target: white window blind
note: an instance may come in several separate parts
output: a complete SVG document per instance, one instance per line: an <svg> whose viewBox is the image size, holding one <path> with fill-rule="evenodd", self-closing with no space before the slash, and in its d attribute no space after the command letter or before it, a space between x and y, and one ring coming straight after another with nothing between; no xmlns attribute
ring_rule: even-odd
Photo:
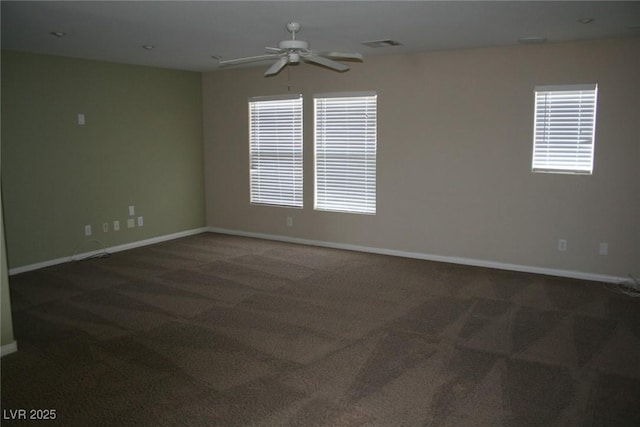
<svg viewBox="0 0 640 427"><path fill-rule="evenodd" d="M537 172L551 172L591 174L593 169L597 95L597 84L588 85L550 86L536 86L535 91L535 109L532 171Z"/></svg>
<svg viewBox="0 0 640 427"><path fill-rule="evenodd" d="M250 135L250 203L296 207L303 207L303 164L302 95L297 95L293 97L257 97L249 99Z"/></svg>
<svg viewBox="0 0 640 427"><path fill-rule="evenodd" d="M376 162L377 140L377 96L374 92L363 94L334 94L318 95L314 96L315 116L315 209L320 210L372 214L376 214Z"/></svg>

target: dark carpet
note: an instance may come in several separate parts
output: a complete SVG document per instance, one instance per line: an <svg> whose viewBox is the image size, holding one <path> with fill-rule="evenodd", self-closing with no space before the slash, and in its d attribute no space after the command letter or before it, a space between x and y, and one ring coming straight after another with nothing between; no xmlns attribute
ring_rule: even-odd
<svg viewBox="0 0 640 427"><path fill-rule="evenodd" d="M440 263L207 233L90 260L69 263L10 277L15 335L20 350L1 359L2 425L125 426L640 426L640 301L617 293L600 283ZM11 419L17 410L55 410L55 421L27 421Z"/></svg>

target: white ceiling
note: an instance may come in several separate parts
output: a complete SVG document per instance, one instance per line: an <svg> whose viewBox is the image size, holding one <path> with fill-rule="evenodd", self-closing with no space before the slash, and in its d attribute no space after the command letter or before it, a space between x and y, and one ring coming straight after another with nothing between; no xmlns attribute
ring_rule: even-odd
<svg viewBox="0 0 640 427"><path fill-rule="evenodd" d="M522 1L241 1L6 1L1 2L2 34L2 48L6 49L186 70L203 71L214 70L218 67L213 55L226 59L264 54L264 46L277 46L278 41L290 38L284 24L295 20L303 25L297 38L308 41L313 50L356 51L366 56L411 53L435 50L514 45L524 37L544 37L550 42L603 38L640 37L640 1L615 2L609 1L530 2ZM381 39L393 39L401 42L402 46L378 48L363 46L360 42ZM54 37L50 32L65 32L65 37ZM590 17L594 22L583 24L578 21ZM154 45L155 49L145 50L142 45Z"/></svg>

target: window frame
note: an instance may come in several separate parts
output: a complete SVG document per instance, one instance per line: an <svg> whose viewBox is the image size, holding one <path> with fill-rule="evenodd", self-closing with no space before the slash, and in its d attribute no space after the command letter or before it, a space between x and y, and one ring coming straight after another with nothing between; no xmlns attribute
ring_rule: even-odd
<svg viewBox="0 0 640 427"><path fill-rule="evenodd" d="M303 121L304 115L302 93L293 95L265 96L252 97L248 98L249 126L249 149L250 203L256 205L262 205L293 208L303 208L303 182L304 178L303 165ZM293 115L289 117L285 114L279 123L280 117L273 117L273 114L280 114L290 108ZM258 116L263 113L267 119L274 119L274 123L266 121L262 122ZM282 111L277 112L280 106ZM291 120L288 126L287 120Z"/></svg>
<svg viewBox="0 0 640 427"><path fill-rule="evenodd" d="M321 211L375 215L377 211L377 113L378 96L376 92L342 92L334 93L314 94L314 209ZM328 109L337 108L337 104L349 109L354 114L354 122L338 121L337 116L332 118L327 116ZM347 98L363 100L359 106L347 106L344 102ZM346 180L349 174L356 175L357 179ZM354 142L363 142L362 147L352 146ZM344 134L340 134L339 126L343 128ZM340 111L334 110L334 114Z"/></svg>
<svg viewBox="0 0 640 427"><path fill-rule="evenodd" d="M536 86L534 92L534 119L531 170L535 173L546 173L592 175L594 166L597 111L598 85L594 84L560 85L552 85Z"/></svg>

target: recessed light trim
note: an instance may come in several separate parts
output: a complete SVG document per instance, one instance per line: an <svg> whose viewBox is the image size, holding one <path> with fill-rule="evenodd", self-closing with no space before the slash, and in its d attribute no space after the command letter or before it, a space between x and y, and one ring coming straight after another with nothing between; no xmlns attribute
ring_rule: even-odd
<svg viewBox="0 0 640 427"><path fill-rule="evenodd" d="M582 24L589 24L595 21L595 19L593 18L580 18L582 19L578 19L578 22Z"/></svg>
<svg viewBox="0 0 640 427"><path fill-rule="evenodd" d="M385 39L381 40L377 40L361 42L361 44L369 47L374 48L393 47L402 45L403 44L398 41L389 39Z"/></svg>
<svg viewBox="0 0 640 427"><path fill-rule="evenodd" d="M56 37L61 38L66 36L68 34L65 32L54 31L50 32L50 34Z"/></svg>
<svg viewBox="0 0 640 427"><path fill-rule="evenodd" d="M531 37L525 37L518 39L518 43L523 44L542 44L547 42L547 40L545 37L533 36Z"/></svg>
<svg viewBox="0 0 640 427"><path fill-rule="evenodd" d="M146 44L148 45L142 45L142 48L148 50L152 50L156 47L154 45L150 45Z"/></svg>

